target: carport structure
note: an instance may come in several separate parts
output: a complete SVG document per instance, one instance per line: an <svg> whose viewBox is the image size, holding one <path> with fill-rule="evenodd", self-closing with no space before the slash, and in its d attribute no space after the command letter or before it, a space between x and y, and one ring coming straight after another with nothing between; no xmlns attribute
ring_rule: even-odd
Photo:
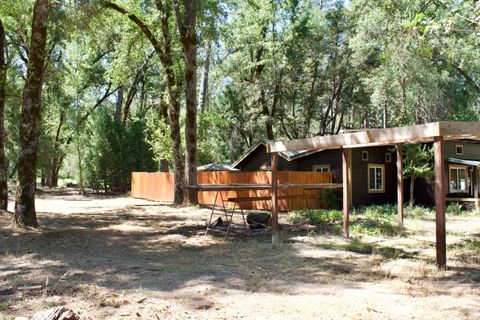
<svg viewBox="0 0 480 320"><path fill-rule="evenodd" d="M396 145L397 161L397 189L398 221L399 225L403 226L404 199L403 194L403 145L419 143L433 142L434 146L435 201L436 213L436 263L438 268L446 269L446 241L445 218L446 189L445 172L444 141L461 139L480 140L480 122L464 122L444 121L431 123L400 127L381 129L367 129L362 131L292 140L271 142L267 143L267 151L271 153L272 171L272 241L275 245L277 241L278 207L278 197L277 174L278 152L308 150L342 149L343 205L343 229L345 237L349 237L349 214L352 207L351 196L352 184L351 165L351 149L365 147L392 145Z"/></svg>

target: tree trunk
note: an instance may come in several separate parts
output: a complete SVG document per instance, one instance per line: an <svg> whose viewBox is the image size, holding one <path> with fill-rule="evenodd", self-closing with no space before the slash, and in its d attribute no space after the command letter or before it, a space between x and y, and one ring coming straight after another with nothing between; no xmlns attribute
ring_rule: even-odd
<svg viewBox="0 0 480 320"><path fill-rule="evenodd" d="M415 176L411 176L410 179L410 186L409 190L410 192L409 205L412 206L414 205L414 185L416 178Z"/></svg>
<svg viewBox="0 0 480 320"><path fill-rule="evenodd" d="M81 192L82 196L86 194L84 187L83 171L82 158L81 148L80 144L77 138L77 154L78 160L79 178L79 185Z"/></svg>
<svg viewBox="0 0 480 320"><path fill-rule="evenodd" d="M63 108L60 113L60 117L58 126L56 132L52 160L50 176L48 180L48 187L58 187L58 175L63 157L61 154L60 146L61 144L60 137L61 139L61 129L64 123L65 113Z"/></svg>
<svg viewBox="0 0 480 320"><path fill-rule="evenodd" d="M184 192L184 169L183 154L181 142L180 119L180 91L182 84L175 75L172 50L170 36L170 29L169 22L171 14L171 8L168 2L163 3L162 0L156 0L156 5L160 15L160 23L163 39L163 43L159 42L144 22L134 14L112 2L106 2L105 6L127 16L132 21L139 27L150 42L154 48L160 60L165 72L168 92L170 101L169 110L170 136L172 143L173 166L175 171L174 180L175 189L174 196L174 203L179 204L183 202Z"/></svg>
<svg viewBox="0 0 480 320"><path fill-rule="evenodd" d="M124 98L124 87L122 86L120 87L119 88L117 94L117 98L114 117L115 122L119 123L121 119L123 102Z"/></svg>
<svg viewBox="0 0 480 320"><path fill-rule="evenodd" d="M197 184L197 87L196 76L197 68L196 17L199 3L195 0L187 1L183 1L184 12L182 16L178 0L174 0L174 4L177 26L180 34L185 62L185 78L186 84L185 88L186 102L186 112L185 135L186 144L185 167L186 171L185 174L187 187L192 186ZM197 192L195 189L187 188L185 202L188 204L198 204L198 199Z"/></svg>
<svg viewBox="0 0 480 320"><path fill-rule="evenodd" d="M49 187L58 187L59 172L64 158L63 154L59 156L57 156L53 166L52 167L48 184Z"/></svg>
<svg viewBox="0 0 480 320"><path fill-rule="evenodd" d="M205 47L205 61L202 70L200 85L199 102L199 107L202 112L206 112L208 89L209 73L211 54L211 40L207 40Z"/></svg>
<svg viewBox="0 0 480 320"><path fill-rule="evenodd" d="M47 31L47 26L49 11L50 0L36 0L34 6L31 39L31 44L29 48L29 54L27 70L27 75L23 92L23 102L20 120L20 125L19 138L20 142L18 172L14 220L17 225L38 227L35 208L36 168L37 154L38 124L41 118L41 97L45 66Z"/></svg>
<svg viewBox="0 0 480 320"><path fill-rule="evenodd" d="M4 116L5 108L6 92L5 88L6 84L6 73L7 69L6 62L6 43L5 34L2 21L0 19L0 210L7 210L8 204L8 197L7 176L6 169L7 171L6 162L5 151L4 149L5 145L4 141L5 139Z"/></svg>
<svg viewBox="0 0 480 320"><path fill-rule="evenodd" d="M170 135L172 143L173 164L175 172L174 179L175 190L174 195L174 203L179 204L183 203L184 197L184 163L181 140L180 119L180 90L181 86L179 81L177 81L174 70L173 57L171 45L170 34L169 19L171 11L171 7L163 6L162 1L157 0L157 7L161 14L161 26L163 38L163 46L164 50L163 61L163 65L165 69L167 81L167 85L170 101L169 109Z"/></svg>

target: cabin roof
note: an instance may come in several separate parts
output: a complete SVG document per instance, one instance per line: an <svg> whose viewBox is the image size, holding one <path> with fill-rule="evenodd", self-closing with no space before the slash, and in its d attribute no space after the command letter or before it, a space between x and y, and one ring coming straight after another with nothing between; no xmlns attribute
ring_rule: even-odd
<svg viewBox="0 0 480 320"><path fill-rule="evenodd" d="M231 164L227 163L211 163L209 164L203 165L198 167L197 170L200 171L240 171L237 169L233 168L233 166Z"/></svg>
<svg viewBox="0 0 480 320"><path fill-rule="evenodd" d="M323 150L292 150L294 151L290 151L280 152L277 154L287 161L291 161L300 158L322 151ZM262 140L264 141L261 141L251 148L245 153L236 161L230 166L233 168L237 168L238 165L242 162L252 153L258 148L261 146L267 147L267 144L271 141L267 140Z"/></svg>

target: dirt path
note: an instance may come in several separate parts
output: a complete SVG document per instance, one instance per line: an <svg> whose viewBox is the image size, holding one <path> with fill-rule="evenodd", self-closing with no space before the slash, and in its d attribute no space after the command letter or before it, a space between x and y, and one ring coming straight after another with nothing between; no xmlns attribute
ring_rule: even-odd
<svg viewBox="0 0 480 320"><path fill-rule="evenodd" d="M269 236L239 237L226 241L220 236L201 236L207 216L206 209L164 206L152 202L122 197L84 197L74 194L59 194L45 193L38 198L37 207L41 230L28 232L16 230L7 225L10 217L0 213L0 285L48 284L46 290L30 292L21 300L0 306L0 314L4 316L29 316L37 311L58 305L66 305L88 319L443 319L480 319L480 221L479 216L449 218L449 271L439 273L433 265L433 222L429 220L407 220L408 237L385 238L365 237L347 240L335 235L309 235L301 233L283 232L284 243L272 251ZM375 250L362 253L362 248L374 246Z"/></svg>

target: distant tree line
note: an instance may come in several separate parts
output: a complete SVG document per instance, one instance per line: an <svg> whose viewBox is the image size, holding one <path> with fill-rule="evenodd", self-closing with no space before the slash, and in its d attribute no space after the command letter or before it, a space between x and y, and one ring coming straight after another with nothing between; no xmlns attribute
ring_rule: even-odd
<svg viewBox="0 0 480 320"><path fill-rule="evenodd" d="M36 181L54 188L61 179L70 176L81 185L99 191L125 191L129 189L131 171L171 170L175 172L175 203L197 203L196 194L184 186L196 184L196 165L212 162L231 162L261 139L289 139L337 133L345 129L384 127L444 120L478 120L480 89L480 6L477 1L385 0L321 1L311 0L259 1L175 0L138 1L120 0L66 1L27 0L0 2L0 206L7 209L7 179L16 179L15 221L21 225L36 226L34 199Z"/></svg>

